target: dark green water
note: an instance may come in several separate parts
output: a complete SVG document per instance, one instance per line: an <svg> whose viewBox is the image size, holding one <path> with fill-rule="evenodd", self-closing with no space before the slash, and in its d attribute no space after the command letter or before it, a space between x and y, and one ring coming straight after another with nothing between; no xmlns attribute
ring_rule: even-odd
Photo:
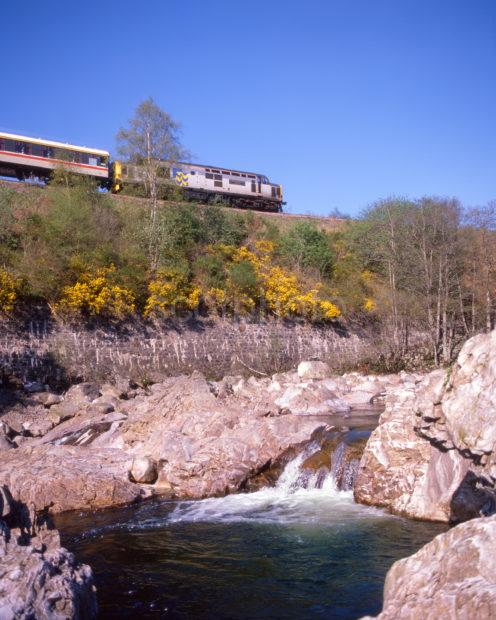
<svg viewBox="0 0 496 620"><path fill-rule="evenodd" d="M57 525L63 529L63 543L93 567L96 576L101 619L160 618L211 620L280 619L352 619L377 612L381 609L384 577L392 562L413 553L446 527L389 516L378 510L355 505L350 493L336 491L330 480L320 489L295 487L296 463L277 487L251 494L192 502L147 504L111 513L59 520Z"/></svg>

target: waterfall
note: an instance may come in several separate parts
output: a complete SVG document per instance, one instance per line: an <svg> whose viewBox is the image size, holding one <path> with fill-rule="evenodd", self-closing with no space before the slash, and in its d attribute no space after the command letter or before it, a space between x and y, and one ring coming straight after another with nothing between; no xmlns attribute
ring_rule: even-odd
<svg viewBox="0 0 496 620"><path fill-rule="evenodd" d="M338 441L335 450L330 453L330 460L325 466L314 468L306 467L312 458L319 457L323 450L322 445L313 440L307 444L304 449L286 464L275 485L250 493L239 493L220 498L212 498L201 500L179 502L170 516L170 521L266 522L289 523L295 522L303 523L328 521L330 513L334 518L341 514L345 519L348 514L370 510L353 503L352 486L358 463L357 459L350 458L350 446L344 441ZM352 448L352 457L356 452Z"/></svg>

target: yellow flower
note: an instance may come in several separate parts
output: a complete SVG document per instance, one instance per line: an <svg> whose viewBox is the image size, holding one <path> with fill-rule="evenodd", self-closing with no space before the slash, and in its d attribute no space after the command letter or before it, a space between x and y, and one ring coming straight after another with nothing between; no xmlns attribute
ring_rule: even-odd
<svg viewBox="0 0 496 620"><path fill-rule="evenodd" d="M135 298L132 291L110 282L108 278L115 270L115 266L99 269L95 273L84 273L77 282L71 286L64 287L61 298L56 306L57 311L72 314L82 313L90 315L104 315L109 317L120 318L133 313L135 309Z"/></svg>
<svg viewBox="0 0 496 620"><path fill-rule="evenodd" d="M366 297L363 304L363 309L368 312L373 312L376 308L376 304L374 300L368 297Z"/></svg>
<svg viewBox="0 0 496 620"><path fill-rule="evenodd" d="M17 293L18 283L14 277L6 271L0 268L0 311L7 313L13 310L15 301L17 298Z"/></svg>
<svg viewBox="0 0 496 620"><path fill-rule="evenodd" d="M148 288L149 294L144 311L145 316L152 314L171 314L175 310L181 311L185 309L193 310L198 307L200 300L201 292L198 287L193 287L189 284L187 276L184 272L172 269L161 269L157 274L156 278L149 283Z"/></svg>
<svg viewBox="0 0 496 620"><path fill-rule="evenodd" d="M320 301L320 309L324 319L332 319L336 318L341 315L341 311L336 305L329 301Z"/></svg>

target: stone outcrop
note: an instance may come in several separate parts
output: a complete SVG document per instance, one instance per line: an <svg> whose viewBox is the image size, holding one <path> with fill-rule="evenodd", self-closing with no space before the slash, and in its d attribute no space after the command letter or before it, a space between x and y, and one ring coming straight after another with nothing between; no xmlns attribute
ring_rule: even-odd
<svg viewBox="0 0 496 620"><path fill-rule="evenodd" d="M435 371L420 381L388 391L385 409L363 455L355 488L355 498L360 502L386 507L395 513L422 519L458 522L482 515L492 514L495 510L496 454L494 442L496 435L496 332L471 338L464 346L451 371Z"/></svg>
<svg viewBox="0 0 496 620"><path fill-rule="evenodd" d="M0 484L8 485L14 498L39 510L46 509L53 513L71 510L91 510L128 504L139 500L150 495L146 489L131 482L128 473L133 459L123 451L110 448L46 445L32 447L28 445L10 451L0 459Z"/></svg>
<svg viewBox="0 0 496 620"><path fill-rule="evenodd" d="M496 617L496 516L486 518L479 518L459 525L447 532L439 535L413 555L396 562L388 572L385 582L383 612L376 617L382 620L416 620L421 617L426 620L451 619L465 619L490 620Z"/></svg>
<svg viewBox="0 0 496 620"><path fill-rule="evenodd" d="M87 510L129 503L154 494L194 498L231 493L250 486L248 481L273 468L279 457L293 446L308 441L316 429L325 428L329 415L339 416L344 422L352 409L343 399L356 391L369 395L380 394L388 385L409 383L412 377L366 377L353 373L341 376L328 376L329 370L324 363L308 362L297 372L279 373L270 377L228 377L216 382L208 381L199 373L167 379L145 388L121 379L112 384L81 383L60 395L38 391L45 388L40 385L15 395L14 404L2 417L13 426L5 426L7 449L0 452L0 483L9 484L17 499L47 506L54 513L73 509Z"/></svg>
<svg viewBox="0 0 496 620"><path fill-rule="evenodd" d="M26 505L14 501L7 487L3 486L0 490L0 616L1 620L28 619L50 620L55 619L89 619L96 618L97 611L95 590L92 573L89 566L78 563L72 554L60 546L60 539L57 531L49 528L44 517L29 509Z"/></svg>

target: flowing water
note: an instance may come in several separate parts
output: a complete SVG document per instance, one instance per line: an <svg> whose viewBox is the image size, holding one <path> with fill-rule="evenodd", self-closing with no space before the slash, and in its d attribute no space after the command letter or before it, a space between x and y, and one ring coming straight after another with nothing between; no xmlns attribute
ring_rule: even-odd
<svg viewBox="0 0 496 620"><path fill-rule="evenodd" d="M96 575L101 618L164 618L206 620L358 618L362 615L377 613L381 607L384 576L393 562L412 553L446 528L440 525L422 523L391 516L380 510L355 504L351 492L337 490L334 473L310 472L301 469L302 462L317 447L311 444L287 464L275 487L254 492L198 501L162 501L102 514L81 516L78 521L59 519L64 544L92 566Z"/></svg>

